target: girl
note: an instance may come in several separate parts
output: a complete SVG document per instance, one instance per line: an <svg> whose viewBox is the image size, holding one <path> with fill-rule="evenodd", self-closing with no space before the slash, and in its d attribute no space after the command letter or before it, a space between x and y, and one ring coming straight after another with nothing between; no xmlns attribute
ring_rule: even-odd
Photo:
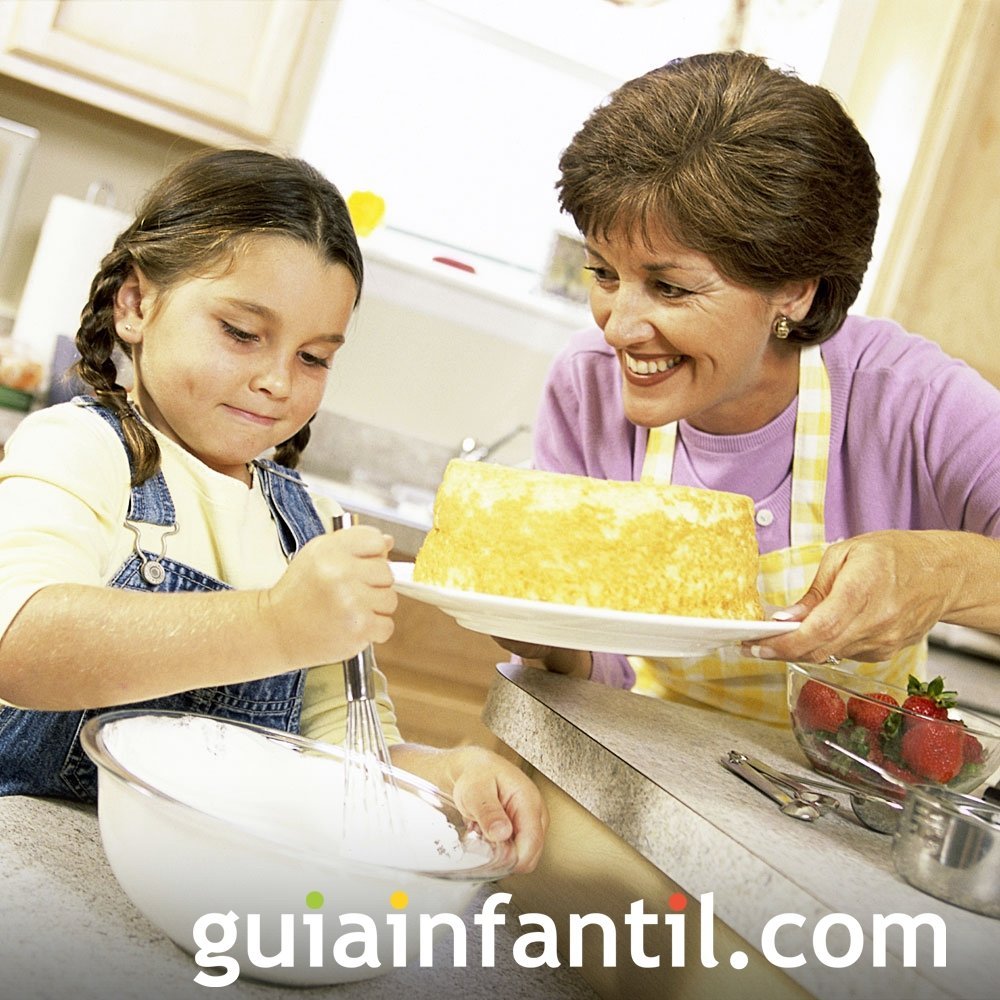
<svg viewBox="0 0 1000 1000"><path fill-rule="evenodd" d="M393 540L370 526L329 533L331 510L318 511L307 491L286 478L309 439L309 427L361 290L363 265L347 209L336 188L304 162L251 150L204 153L179 167L153 190L100 266L77 334L78 372L93 394L29 415L9 441L0 473L0 791L94 800L96 776L77 739L83 721L104 707L140 704L253 722L341 743L347 714L340 660L390 636L396 599L386 557ZM441 786L493 840L514 835L522 871L533 867L541 846L545 812L534 786L513 765L482 749L433 750L402 744L381 674L376 698L395 762ZM129 394L118 381L116 348L131 359L134 383ZM258 457L274 448L274 463Z"/></svg>

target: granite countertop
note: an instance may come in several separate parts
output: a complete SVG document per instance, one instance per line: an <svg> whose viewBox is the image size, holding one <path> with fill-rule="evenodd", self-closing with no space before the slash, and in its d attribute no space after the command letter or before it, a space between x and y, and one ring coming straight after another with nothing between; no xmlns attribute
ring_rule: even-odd
<svg viewBox="0 0 1000 1000"><path fill-rule="evenodd" d="M95 808L60 801L13 796L0 798L0 996L30 1000L129 1000L203 998L214 992L192 981L199 969L191 956L180 950L134 907L118 884L103 854ZM594 994L573 969L522 969L511 956L516 925L496 928L496 966L485 970L474 965L479 949L479 929L470 918L496 886L486 885L472 902L467 919L468 968L453 968L449 940L445 937L435 952L433 968L412 965L373 979L330 987L292 988L253 982L243 977L220 992L228 998L338 1000L489 1000L501 995L512 1000L594 1000Z"/></svg>
<svg viewBox="0 0 1000 1000"><path fill-rule="evenodd" d="M733 748L799 774L809 770L789 730L696 707L660 701L523 666L504 664L489 696L483 719L498 737L693 897L713 892L715 915L756 948L769 918L786 913L804 916L803 929L788 925L780 933L780 950L786 955L805 954L807 963L784 972L818 998L994 998L1000 977L1000 922L944 903L908 885L892 868L891 839L862 827L849 809L807 823L782 815L774 804L722 766L719 759ZM886 968L872 968L873 915L938 913L946 925L947 963L945 968L932 967L929 930L923 928L916 967L904 967L901 931L889 932ZM866 937L863 955L851 968L829 968L816 959L811 936L817 920L832 913L856 917ZM831 953L846 952L846 930L837 947L831 935ZM662 900L646 908L663 913ZM1000 665L988 667L1000 681Z"/></svg>

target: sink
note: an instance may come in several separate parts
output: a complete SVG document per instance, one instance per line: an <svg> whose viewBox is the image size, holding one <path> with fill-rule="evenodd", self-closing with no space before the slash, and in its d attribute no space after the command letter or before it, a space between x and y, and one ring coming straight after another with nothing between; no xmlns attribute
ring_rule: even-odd
<svg viewBox="0 0 1000 1000"><path fill-rule="evenodd" d="M377 516L427 531L431 526L435 492L407 484L391 484L384 488L372 483L347 482L330 479L306 472L302 476L317 492L329 495L349 511L363 515Z"/></svg>

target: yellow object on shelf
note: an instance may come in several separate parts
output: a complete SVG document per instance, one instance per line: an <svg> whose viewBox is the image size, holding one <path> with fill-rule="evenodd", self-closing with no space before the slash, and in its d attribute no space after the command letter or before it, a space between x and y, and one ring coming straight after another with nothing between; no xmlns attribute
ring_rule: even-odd
<svg viewBox="0 0 1000 1000"><path fill-rule="evenodd" d="M347 200L347 204L354 227L358 236L365 237L370 235L382 220L385 210L385 203L382 197L370 191L356 191L351 193Z"/></svg>

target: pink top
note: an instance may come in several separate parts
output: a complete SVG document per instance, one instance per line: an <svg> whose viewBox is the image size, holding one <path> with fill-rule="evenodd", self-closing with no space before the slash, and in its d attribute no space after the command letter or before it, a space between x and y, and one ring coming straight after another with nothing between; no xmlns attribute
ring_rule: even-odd
<svg viewBox="0 0 1000 1000"><path fill-rule="evenodd" d="M947 356L936 344L908 333L891 321L852 316L821 349L830 380L832 413L826 508L826 540L831 541L881 529L935 529L968 530L1000 538L1000 392L965 363ZM620 396L621 375L617 358L595 327L574 336L555 361L549 373L535 429L535 467L617 480L639 480L648 432L625 419ZM756 526L761 554L788 546L792 454L797 401L793 402L767 426L746 434L712 436L680 421L673 470L674 483L749 494L758 510L767 509L773 518L767 526ZM635 680L625 657L595 653L593 679L628 688Z"/></svg>

